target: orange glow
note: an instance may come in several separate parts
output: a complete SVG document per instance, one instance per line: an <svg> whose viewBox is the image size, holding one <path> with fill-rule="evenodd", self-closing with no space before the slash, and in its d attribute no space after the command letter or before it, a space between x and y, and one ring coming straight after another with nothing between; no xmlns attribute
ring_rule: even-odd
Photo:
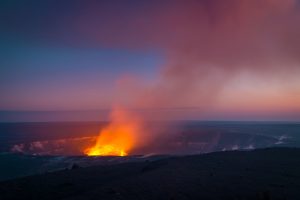
<svg viewBox="0 0 300 200"><path fill-rule="evenodd" d="M123 109L117 108L112 113L111 118L111 122L108 126L101 130L97 139L95 145L88 148L83 152L89 156L127 156L136 144L137 136L139 129L139 125L140 125L139 121Z"/></svg>

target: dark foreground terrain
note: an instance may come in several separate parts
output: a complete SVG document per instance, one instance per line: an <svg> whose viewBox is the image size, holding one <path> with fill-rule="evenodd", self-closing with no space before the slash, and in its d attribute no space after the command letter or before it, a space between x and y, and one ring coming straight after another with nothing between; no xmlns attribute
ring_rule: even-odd
<svg viewBox="0 0 300 200"><path fill-rule="evenodd" d="M147 161L135 163L127 163L108 166L98 166L83 168L78 168L40 175L33 176L0 183L0 199L73 199L129 199L127 200L142 199L261 199L265 200L272 199L300 199L300 149L296 148L271 148L251 151L241 151L219 152L201 155L166 158L154 161Z"/></svg>

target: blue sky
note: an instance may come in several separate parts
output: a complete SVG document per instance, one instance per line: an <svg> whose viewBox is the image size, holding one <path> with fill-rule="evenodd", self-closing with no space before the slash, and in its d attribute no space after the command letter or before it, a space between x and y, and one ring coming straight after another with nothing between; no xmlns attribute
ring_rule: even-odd
<svg viewBox="0 0 300 200"><path fill-rule="evenodd" d="M20 44L13 41L10 43L6 41L6 44L0 47L1 57L0 79L1 83L0 90L2 97L0 100L0 109L5 110L47 110L56 109L55 105L47 104L49 106L39 107L34 107L32 102L42 101L52 95L53 103L60 103L59 108L62 110L67 103L62 96L67 93L71 94L70 98L75 96L85 102L84 98L89 99L93 92L99 91L99 93L104 92L109 96L109 91L113 89L117 80L124 75L128 74L137 76L148 81L154 80L157 75L158 67L162 64L163 60L161 56L156 53L150 51L144 52L132 50L107 48L77 48L53 46L26 41ZM89 106L77 108L66 105L66 109L88 109ZM99 99L98 109L107 108L107 104L101 105L101 99ZM58 99L62 99L61 104Z"/></svg>

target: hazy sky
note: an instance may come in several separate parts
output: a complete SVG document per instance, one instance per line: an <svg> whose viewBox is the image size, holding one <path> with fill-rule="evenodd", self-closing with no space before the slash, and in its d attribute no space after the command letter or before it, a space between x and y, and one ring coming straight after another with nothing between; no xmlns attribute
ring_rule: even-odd
<svg viewBox="0 0 300 200"><path fill-rule="evenodd" d="M86 1L82 0L50 1L29 0L23 1L12 0L0 2L0 110L5 111L1 113L0 119L5 121L7 111L47 111L108 110L117 103L133 109L156 111L156 115L163 110L162 118L193 119L294 120L300 120L300 3L296 0L159 0ZM26 115L22 115L22 119L26 119Z"/></svg>

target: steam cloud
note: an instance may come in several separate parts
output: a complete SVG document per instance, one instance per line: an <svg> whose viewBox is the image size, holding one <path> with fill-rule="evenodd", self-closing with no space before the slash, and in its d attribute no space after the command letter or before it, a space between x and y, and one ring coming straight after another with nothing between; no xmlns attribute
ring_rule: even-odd
<svg viewBox="0 0 300 200"><path fill-rule="evenodd" d="M129 106L147 108L152 107L166 107L197 106L203 109L212 105L219 93L230 80L243 72L269 79L275 78L284 82L299 76L300 52L300 28L296 25L300 23L299 2L295 0L231 0L227 1L219 0L205 0L197 1L192 0L188 1L154 1L148 4L144 3L137 3L138 8L129 13L126 6L108 5L91 8L87 6L87 12L78 16L80 27L76 30L103 45L113 47L120 47L147 50L154 48L162 49L167 62L162 66L159 80L156 84L140 88L133 86L135 93Z"/></svg>
<svg viewBox="0 0 300 200"><path fill-rule="evenodd" d="M110 47L119 47L136 49L144 51L155 49L161 49L164 54L166 61L160 70L158 81L151 85L143 85L139 79L133 80L121 80L121 85L128 84L124 94L124 85L120 90L123 95L121 99L130 99L126 103L128 107L152 109L157 108L170 108L191 107L195 106L203 112L213 109L218 99L220 94L231 80L246 72L252 75L252 82L257 78L268 80L276 79L281 83L285 83L283 91L290 93L289 87L295 83L299 85L295 79L300 76L300 39L300 28L295 24L300 24L299 3L294 0L225 0L191 0L189 1L153 1L148 4L142 3L136 4L137 8L128 13L128 9L124 5L119 7L114 4L92 8L87 6L88 12L79 16L80 26L76 28L82 35L87 35L98 44ZM156 134L151 142L160 140L162 134ZM167 119L172 118L178 113L174 112L163 117ZM157 118L157 114L150 113L149 119ZM291 104L300 100L296 98ZM240 147L236 146L231 149L237 149Z"/></svg>

